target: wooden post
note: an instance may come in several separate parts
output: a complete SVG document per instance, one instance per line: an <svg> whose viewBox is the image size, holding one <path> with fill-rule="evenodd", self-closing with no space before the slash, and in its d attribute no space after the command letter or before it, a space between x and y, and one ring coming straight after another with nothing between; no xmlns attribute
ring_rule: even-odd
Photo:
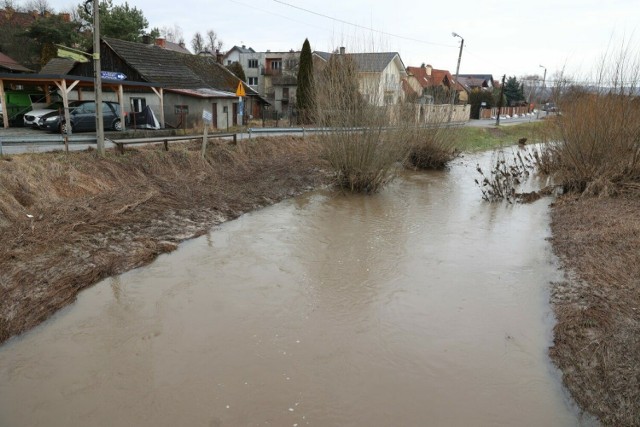
<svg viewBox="0 0 640 427"><path fill-rule="evenodd" d="M120 107L120 118L123 132L126 128L125 118L124 103L124 99L123 86L121 83L118 87L117 95Z"/></svg>
<svg viewBox="0 0 640 427"><path fill-rule="evenodd" d="M498 107L498 111L496 117L496 126L499 126L500 120L500 116L502 105L504 90L505 81L506 77L506 73L502 79L502 83L499 100Z"/></svg>
<svg viewBox="0 0 640 427"><path fill-rule="evenodd" d="M164 142L164 147L165 151L167 151L168 153L169 149L168 140L165 139Z"/></svg>
<svg viewBox="0 0 640 427"><path fill-rule="evenodd" d="M6 96L4 88L4 82L1 78L0 81L0 101L3 108L3 124L4 128L8 128L9 126L9 112L7 107L7 103Z"/></svg>
<svg viewBox="0 0 640 427"><path fill-rule="evenodd" d="M153 87L151 88L156 95L159 99L160 105L160 124L161 128L165 128L165 118L164 107L163 92L163 88L161 88L157 89Z"/></svg>
<svg viewBox="0 0 640 427"><path fill-rule="evenodd" d="M207 142L208 134L208 124L205 120L204 125L204 132L202 142L201 156L203 159L205 158Z"/></svg>

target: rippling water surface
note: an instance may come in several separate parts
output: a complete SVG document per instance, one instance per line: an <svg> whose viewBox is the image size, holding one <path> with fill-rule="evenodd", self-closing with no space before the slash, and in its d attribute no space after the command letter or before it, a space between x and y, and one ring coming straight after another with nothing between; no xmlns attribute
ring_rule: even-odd
<svg viewBox="0 0 640 427"><path fill-rule="evenodd" d="M265 426L571 426L585 424L561 387L559 376L546 357L553 320L547 300L549 282L559 277L548 241L548 199L529 205L486 204L473 184L476 157L458 160L448 172L407 173L375 196L342 195L334 192L315 192L242 217L218 227L205 236L182 244L178 251L161 257L151 265L104 281L82 293L77 302L40 327L0 347L0 426Z"/></svg>

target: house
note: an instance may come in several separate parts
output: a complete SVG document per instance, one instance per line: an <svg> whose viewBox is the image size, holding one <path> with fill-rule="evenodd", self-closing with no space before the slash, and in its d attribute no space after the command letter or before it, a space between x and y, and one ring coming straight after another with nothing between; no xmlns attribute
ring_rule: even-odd
<svg viewBox="0 0 640 427"><path fill-rule="evenodd" d="M405 98L402 81L408 76L405 66L397 52L363 53L346 53L342 46L338 53L314 52L314 67L319 63L328 63L335 55L341 55L353 61L357 70L358 76L359 92L367 102L373 105L382 106L402 103Z"/></svg>
<svg viewBox="0 0 640 427"><path fill-rule="evenodd" d="M493 76L490 74L460 74L458 77L459 82L465 85L471 89L475 89L478 88L484 90L493 90L496 86L494 82Z"/></svg>
<svg viewBox="0 0 640 427"><path fill-rule="evenodd" d="M16 61L4 53L0 52L0 73L22 73L33 72L33 71L21 65Z"/></svg>
<svg viewBox="0 0 640 427"><path fill-rule="evenodd" d="M271 51L259 52L244 46L235 46L224 55L223 62L227 66L234 62L239 62L245 73L247 84L267 100L280 117L290 117L295 111L295 99L297 84L297 76L300 52L292 49L285 52Z"/></svg>
<svg viewBox="0 0 640 427"><path fill-rule="evenodd" d="M213 118L213 127L224 128L240 123L247 114L257 115L266 103L257 92L244 84L213 57L193 55L175 51L157 44L136 43L109 38L102 38L101 43L102 70L123 73L129 81L152 83L163 88L161 101L155 89L145 90L138 88L123 92L123 104L129 107L131 112L138 112L148 105L156 115L162 116L167 124L174 127L192 127L201 123L203 110L211 111ZM75 63L68 74L80 76L93 76L93 63ZM244 112L239 110L239 100L235 93L238 84L242 84L247 95ZM117 95L106 91L105 100ZM80 93L79 97L91 98L91 93L84 94Z"/></svg>
<svg viewBox="0 0 640 427"><path fill-rule="evenodd" d="M435 69L430 65L423 64L419 67L407 67L408 76L407 79L407 85L410 90L407 95L411 97L411 93L416 93L415 98L417 103L426 104L449 104L451 101L450 88L454 87L458 94L458 103L465 104L468 102L468 90L460 81L456 82L454 78L448 70L443 70Z"/></svg>

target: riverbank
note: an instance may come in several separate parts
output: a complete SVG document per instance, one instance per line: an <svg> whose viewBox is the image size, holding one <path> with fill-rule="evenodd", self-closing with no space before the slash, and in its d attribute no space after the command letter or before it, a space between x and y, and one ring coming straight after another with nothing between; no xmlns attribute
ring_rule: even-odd
<svg viewBox="0 0 640 427"><path fill-rule="evenodd" d="M0 232L3 236L0 251L0 343L33 327L75 300L79 291L105 278L151 262L160 254L174 250L179 242L205 233L212 226L258 208L330 183L331 177L320 157L320 146L309 139L280 137L253 139L232 147L223 143L211 145L206 161L200 160L200 144L173 145L168 153L157 147L138 148L121 157L110 151L104 159L97 159L93 152L29 154L0 158ZM557 319L551 358L563 372L565 384L578 403L609 425L640 425L639 321L640 233L640 202L632 198L573 198L567 195L552 206L553 246L569 275L567 282L554 285L552 303ZM530 143L544 140L546 130L537 124L500 128L463 130L460 150L473 151L515 143L525 136Z"/></svg>
<svg viewBox="0 0 640 427"><path fill-rule="evenodd" d="M0 231L3 243L0 247L0 343L37 325L74 300L79 291L105 278L151 262L160 254L174 250L181 241L203 234L214 225L236 217L247 211L271 204L328 183L329 179L319 155L319 147L314 141L285 137L276 139L260 138L233 146L222 143L211 146L205 161L200 159L200 143L173 145L171 151L165 153L157 145L128 151L124 157L109 151L102 160L92 152L27 154L0 158Z"/></svg>
<svg viewBox="0 0 640 427"><path fill-rule="evenodd" d="M596 198L568 196L557 199L552 208L552 244L566 272L566 281L553 285L551 302L558 321L554 329L554 344L550 351L551 358L563 373L563 382L581 407L598 417L606 426L640 426L640 248L640 197L636 196Z"/></svg>

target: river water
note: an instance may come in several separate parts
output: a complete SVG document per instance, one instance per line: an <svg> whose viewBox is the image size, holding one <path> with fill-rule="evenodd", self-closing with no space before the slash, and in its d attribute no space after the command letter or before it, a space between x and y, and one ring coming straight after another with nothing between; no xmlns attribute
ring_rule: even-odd
<svg viewBox="0 0 640 427"><path fill-rule="evenodd" d="M476 158L472 156L457 160L448 172L406 173L374 196L345 195L329 191L314 192L244 216L213 229L209 234L182 244L177 252L163 256L150 265L104 281L81 293L76 303L55 315L50 321L0 347L0 426L570 426L592 424L581 417L560 385L560 377L547 358L553 320L548 300L549 282L561 277L548 243L549 199L526 205L487 204L474 184Z"/></svg>

